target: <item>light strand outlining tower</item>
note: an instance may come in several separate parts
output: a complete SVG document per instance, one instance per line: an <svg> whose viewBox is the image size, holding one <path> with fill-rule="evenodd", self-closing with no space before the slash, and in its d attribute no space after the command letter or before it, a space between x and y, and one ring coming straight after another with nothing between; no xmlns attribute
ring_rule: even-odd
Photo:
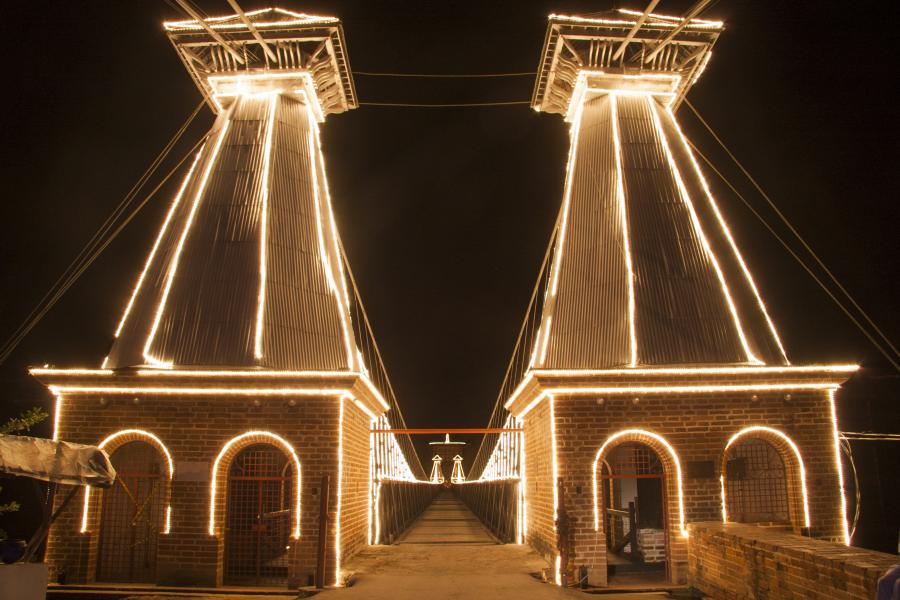
<svg viewBox="0 0 900 600"><path fill-rule="evenodd" d="M692 521L775 521L798 533L849 543L834 402L836 389L858 368L854 365L791 365L759 287L673 112L702 74L724 25L720 22L653 14L622 9L588 16L550 15L532 100L533 110L561 115L570 126L570 145L559 215L546 260L489 427L514 419L523 429L516 442L525 452L511 454L502 435L485 436L469 474L483 486L518 486L518 509L506 508L506 520L516 518L517 539L525 539L555 567L556 582L563 583L584 567L592 584L608 585L606 565L627 545L631 556L639 556L642 543L666 548L655 558L671 583L685 582L688 528ZM619 539L629 528L627 499L640 508L633 538ZM461 486L461 494L477 494L473 486Z"/></svg>
<svg viewBox="0 0 900 600"><path fill-rule="evenodd" d="M69 582L112 581L241 585L306 584L310 576L327 585L341 583L341 562L380 535L381 499L402 485L410 519L433 493L407 435L400 438L388 430L404 424L348 269L333 210L318 125L328 116L357 107L340 20L270 8L222 17L164 23L166 32L189 73L217 118L175 195L144 264L123 303L112 346L100 369L32 369L57 397L54 439L104 445L125 484L105 491L86 490L78 514L66 514L52 529L46 558L55 572L65 572ZM327 499L324 567L317 561L319 504Z"/></svg>

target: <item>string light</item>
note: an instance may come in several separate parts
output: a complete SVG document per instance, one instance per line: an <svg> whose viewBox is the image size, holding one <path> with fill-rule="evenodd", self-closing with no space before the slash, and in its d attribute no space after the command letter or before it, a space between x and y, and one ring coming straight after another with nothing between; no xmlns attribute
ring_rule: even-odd
<svg viewBox="0 0 900 600"><path fill-rule="evenodd" d="M262 343L266 296L267 274L268 213L269 183L271 165L272 143L278 98L277 93L273 93L270 98L269 113L267 121L263 153L263 162L261 182L261 199L259 264L259 282L258 303L256 319L256 330L254 344L255 357L260 360L263 356Z"/></svg>
<svg viewBox="0 0 900 600"><path fill-rule="evenodd" d="M785 362L789 363L784 347L755 282L740 252L728 226L710 190L708 183L680 126L672 111L671 107L667 107L666 112L670 123L677 133L682 144L684 151L689 158L706 196L716 216L722 230L752 290L758 306L763 314L768 326Z"/></svg>
<svg viewBox="0 0 900 600"><path fill-rule="evenodd" d="M690 24L700 24L720 28L724 27L724 23L721 21L717 21L694 18L690 20ZM686 20L682 17L666 15L655 13L651 13L649 16L653 18L675 21L680 23ZM634 16L642 16L643 12L622 8L618 8L618 12Z"/></svg>
<svg viewBox="0 0 900 600"><path fill-rule="evenodd" d="M618 200L628 281L628 307L630 347L630 357L629 366L634 367L637 362L636 310L633 266L631 252L628 220L626 200L625 200L621 142L619 129L617 99L615 95L610 94L610 116L612 127L615 152L616 176L616 195Z"/></svg>
<svg viewBox="0 0 900 600"><path fill-rule="evenodd" d="M336 278L340 285L339 289L335 288L335 293L338 298L339 309L346 344L348 352L348 368L354 369L354 355L351 349L350 326L350 307L348 291L341 258L338 233L331 203L330 190L327 178L318 125L313 121L311 125L316 143L318 161L322 174L322 182L325 193L325 201L330 227L333 252L336 259ZM341 297L343 301L343 307L341 307Z"/></svg>
<svg viewBox="0 0 900 600"><path fill-rule="evenodd" d="M336 519L335 524L335 587L341 586L341 520L342 498L343 464L343 437L344 415L344 403L345 397L341 397L339 409L338 471Z"/></svg>
<svg viewBox="0 0 900 600"><path fill-rule="evenodd" d="M832 423L835 456L834 454L835 466L838 474L841 497L841 521L844 544L850 546L852 541L848 522L848 514L844 475L840 452L840 444L835 399L836 390L829 390L828 394L830 407L830 415Z"/></svg>
<svg viewBox="0 0 900 600"><path fill-rule="evenodd" d="M662 126L656 106L652 98L647 97L648 106L653 119L655 128L669 164L670 171L674 178L683 201L688 209L693 227L715 271L732 317L733 323L738 334L741 344L750 363L759 364L765 364L753 354L740 321L737 309L731 295L723 272L702 227L689 194L681 176Z"/></svg>
<svg viewBox="0 0 900 600"><path fill-rule="evenodd" d="M273 7L246 12L244 16L251 17L270 12L275 12L291 17L291 20L279 21L253 21L253 28L279 28L300 25L329 24L337 24L341 21L334 17L311 15L304 14ZM246 28L243 22L233 23L223 22L238 18L238 15L229 15L227 16L205 18L203 22L212 29L216 30L223 29L237 29ZM166 31L200 30L204 29L197 20L183 20L179 21L168 21L162 23Z"/></svg>
<svg viewBox="0 0 900 600"><path fill-rule="evenodd" d="M133 435L143 437L152 441L158 449L162 450L167 462L169 486L167 489L167 502L170 502L171 489L171 485L174 475L174 463L171 455L165 444L155 435L147 431L139 429L124 429L110 435L98 444L98 448L102 449L106 448L109 444L124 435ZM91 486L85 486L84 495L82 519L80 532L84 533L88 531L88 522L91 491ZM171 517L171 505L167 504L163 534L168 534L170 531Z"/></svg>
<svg viewBox="0 0 900 600"><path fill-rule="evenodd" d="M217 481L220 462L233 445L249 437L265 437L274 440L286 451L294 462L296 474L295 507L293 519L294 523L292 537L298 540L300 536L301 495L302 487L301 464L293 447L283 438L278 435L268 431L249 431L233 438L224 445L215 460L212 469L210 488L210 511L208 532L210 536L216 536L216 517Z"/></svg>
<svg viewBox="0 0 900 600"><path fill-rule="evenodd" d="M62 405L63 396L60 394L55 394L55 402L54 421L53 428L52 441L59 441L59 431L61 419Z"/></svg>
<svg viewBox="0 0 900 600"><path fill-rule="evenodd" d="M155 358L149 353L159 326L175 276L187 236L189 232L208 181L213 166L217 161L222 144L230 125L230 114L224 122L198 186L192 206L171 262L162 296L158 305L154 319L143 350L144 358L151 364L162 367L171 367L172 363Z"/></svg>
<svg viewBox="0 0 900 600"><path fill-rule="evenodd" d="M559 21L567 21L577 23L585 23L601 25L626 26L632 26L636 24L636 21L595 18L590 18L570 15L550 14L548 19ZM722 29L724 25L721 21L708 21L700 19L692 19L686 26L687 28L710 29ZM641 26L652 28L674 28L681 25L678 23L674 23L647 21ZM658 15L651 15L655 17Z"/></svg>
<svg viewBox="0 0 900 600"><path fill-rule="evenodd" d="M183 180L181 185L165 218L162 226L140 275L117 328L114 333L114 337L118 338L133 307L133 305L145 279L147 273L177 208L180 204L182 197L207 144L203 144L197 153L192 164ZM108 359L107 356L104 360L104 367Z"/></svg>

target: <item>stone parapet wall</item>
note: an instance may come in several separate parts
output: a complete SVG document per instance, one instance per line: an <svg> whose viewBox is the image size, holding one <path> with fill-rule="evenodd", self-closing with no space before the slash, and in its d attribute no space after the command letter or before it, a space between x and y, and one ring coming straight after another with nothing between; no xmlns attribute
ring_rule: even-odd
<svg viewBox="0 0 900 600"><path fill-rule="evenodd" d="M900 561L898 556L800 536L775 529L749 525L714 523L696 523L689 526L688 557L688 583L713 598L730 600L778 598L855 599L874 599L878 577Z"/></svg>

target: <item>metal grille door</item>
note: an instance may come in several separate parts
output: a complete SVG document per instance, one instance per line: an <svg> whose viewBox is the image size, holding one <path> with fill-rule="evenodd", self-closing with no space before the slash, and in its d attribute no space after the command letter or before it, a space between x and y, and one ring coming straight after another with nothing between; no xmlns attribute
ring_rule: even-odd
<svg viewBox="0 0 900 600"><path fill-rule="evenodd" d="M729 520L740 522L790 522L786 475L784 462L776 449L764 440L756 438L747 438L736 443L729 451L726 461L726 485L727 511Z"/></svg>
<svg viewBox="0 0 900 600"><path fill-rule="evenodd" d="M248 447L239 453L230 467L228 479L225 548L225 583L244 585L286 585L288 573L288 551L290 542L291 508L293 500L293 475L287 457L277 448L262 444Z"/></svg>
<svg viewBox="0 0 900 600"><path fill-rule="evenodd" d="M164 481L161 475L161 457L154 447L144 442L136 441L127 443L112 453L111 461L117 472L117 477L112 487L102 492L102 506L97 569L97 579L101 581L122 582L155 582L158 535L162 527L164 515Z"/></svg>

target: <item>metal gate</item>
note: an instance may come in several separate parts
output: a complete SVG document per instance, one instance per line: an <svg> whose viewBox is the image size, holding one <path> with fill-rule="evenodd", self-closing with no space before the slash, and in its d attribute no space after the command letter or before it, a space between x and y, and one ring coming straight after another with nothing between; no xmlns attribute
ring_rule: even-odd
<svg viewBox="0 0 900 600"><path fill-rule="evenodd" d="M112 487L102 493L101 522L97 566L97 577L98 581L121 582L155 582L158 536L163 525L165 483L162 477L161 456L152 445L139 441L133 441L125 444L113 452L111 461L117 472L117 477Z"/></svg>
<svg viewBox="0 0 900 600"><path fill-rule="evenodd" d="M293 475L287 456L275 447L265 444L248 446L236 456L229 469L226 508L225 559L225 583L244 585L286 585L288 574L288 553L290 542Z"/></svg>
<svg viewBox="0 0 900 600"><path fill-rule="evenodd" d="M664 570L668 570L668 531L666 509L666 490L663 464L655 451L645 444L634 442L627 442L619 445L610 452L600 466L604 510L602 514L607 547L610 553L628 560L653 565ZM615 562L614 557L608 555L608 561Z"/></svg>
<svg viewBox="0 0 900 600"><path fill-rule="evenodd" d="M790 522L787 486L785 465L777 449L765 440L757 438L744 438L731 447L726 458L726 486L727 512L729 520L739 522Z"/></svg>

